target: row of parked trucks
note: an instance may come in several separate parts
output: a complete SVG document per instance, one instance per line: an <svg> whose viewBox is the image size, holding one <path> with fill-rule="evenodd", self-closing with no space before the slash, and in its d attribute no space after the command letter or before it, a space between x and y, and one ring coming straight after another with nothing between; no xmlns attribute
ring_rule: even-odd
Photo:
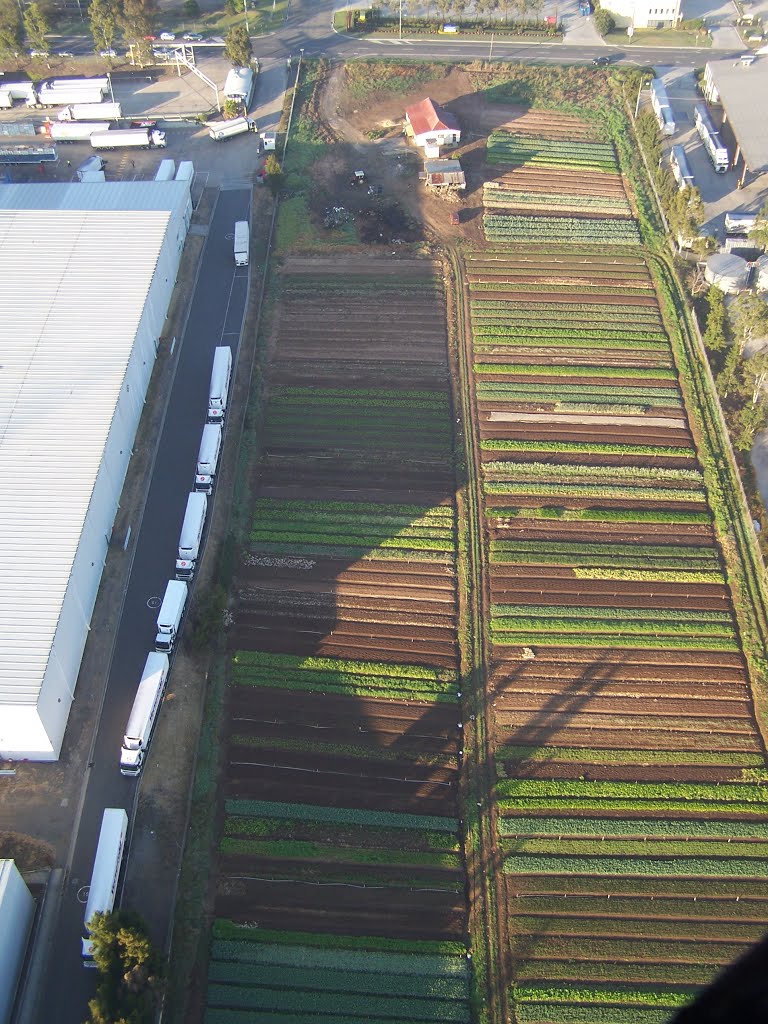
<svg viewBox="0 0 768 1024"><path fill-rule="evenodd" d="M222 444L223 422L227 407L232 368L232 351L227 345L215 348L209 389L208 412L197 456L194 489L188 496L178 544L174 579L168 581L157 617L154 650L148 654L124 735L120 758L120 770L123 775L136 777L140 772L146 755L166 684L170 666L169 658L174 648L188 600L188 587L193 578L201 551L208 509L208 498L213 488Z"/></svg>
<svg viewBox="0 0 768 1024"><path fill-rule="evenodd" d="M109 122L47 121L43 126L43 132L53 141L61 143L88 141L94 150L124 148L166 148L166 132L151 127L118 129L110 127Z"/></svg>
<svg viewBox="0 0 768 1024"><path fill-rule="evenodd" d="M21 102L30 107L43 107L88 104L101 104L110 93L110 83L108 77L82 78L48 79L35 83L28 79L10 82L4 79L0 92L0 108L10 109L16 102Z"/></svg>

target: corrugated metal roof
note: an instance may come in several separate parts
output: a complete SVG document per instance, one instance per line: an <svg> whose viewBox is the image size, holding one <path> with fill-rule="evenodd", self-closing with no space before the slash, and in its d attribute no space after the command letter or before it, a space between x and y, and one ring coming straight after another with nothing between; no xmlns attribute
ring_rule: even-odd
<svg viewBox="0 0 768 1024"><path fill-rule="evenodd" d="M1 186L0 193L0 452L0 694L0 703L36 703L109 430L172 208L186 201L186 183L133 183Z"/></svg>
<svg viewBox="0 0 768 1024"><path fill-rule="evenodd" d="M710 61L707 65L725 110L733 133L741 149L748 169L755 174L768 171L768 122L763 104L759 99L761 94L764 98L768 92L768 58L760 57L748 67L737 60Z"/></svg>

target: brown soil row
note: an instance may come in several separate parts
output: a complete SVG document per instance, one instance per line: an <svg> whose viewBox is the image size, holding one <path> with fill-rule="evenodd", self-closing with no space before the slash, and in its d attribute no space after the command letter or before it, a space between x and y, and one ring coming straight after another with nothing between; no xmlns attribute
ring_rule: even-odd
<svg viewBox="0 0 768 1024"><path fill-rule="evenodd" d="M614 305L628 312L626 325L629 329L629 310L637 307L658 309L656 296L623 295L614 293L596 293L590 292L586 295L575 293L559 293L552 287L545 290L516 291L505 291L500 283L499 289L478 291L473 294L473 298L484 298L496 301L507 301L519 305L524 304L535 308L537 303L556 303L563 306L563 312L567 314L567 307L572 304L583 305L588 304Z"/></svg>
<svg viewBox="0 0 768 1024"><path fill-rule="evenodd" d="M312 257L288 256L283 263L283 273L285 277L307 275L320 277L324 276L336 285L341 278L352 276L368 276L381 277L406 275L410 278L431 279L440 273L439 265L423 259L389 258L380 258L356 253L352 256L336 253L331 260L324 256Z"/></svg>
<svg viewBox="0 0 768 1024"><path fill-rule="evenodd" d="M501 719L508 713L527 715L568 713L571 707L577 707L580 713L601 714L632 715L650 725L649 719L679 715L680 724L696 727L696 720L720 716L733 727L741 720L752 724L751 708L747 699L726 701L713 698L690 700L686 698L647 696L639 692L625 695L601 693L601 680L597 680L589 689L585 686L583 690L569 689L556 693L535 694L528 692L495 692L494 697L497 716Z"/></svg>
<svg viewBox="0 0 768 1024"><path fill-rule="evenodd" d="M521 519L506 526L506 537L511 540L517 537L522 540L558 542L662 544L699 544L710 546L713 534L711 524L634 523L573 521L542 521ZM506 571L509 564L500 560L493 562L493 553L491 557L495 570ZM535 566L535 557L530 560Z"/></svg>
<svg viewBox="0 0 768 1024"><path fill-rule="evenodd" d="M644 356L637 352L618 352L583 348L569 357L567 349L559 351L556 347L516 346L496 346L486 350L477 350L474 357L477 362L507 364L511 363L556 365L620 367L645 368L670 368L672 364L671 356L667 353L658 352Z"/></svg>
<svg viewBox="0 0 768 1024"><path fill-rule="evenodd" d="M522 166L494 177L487 185L500 186L499 191L511 190L547 194L556 194L592 197L610 197L626 198L621 175L608 172L595 172L585 182L583 173L562 169ZM484 191L486 196L492 196L498 189L494 187L487 187Z"/></svg>
<svg viewBox="0 0 768 1024"><path fill-rule="evenodd" d="M607 385L606 376L596 367L594 375L572 374L560 374L556 377L543 373L539 374L524 372L515 372L514 366L503 373L475 373L475 381L483 383L513 383L538 384L551 387L565 385L598 386ZM610 387L630 388L635 387L645 390L654 388L667 389L677 386L676 382L664 380L648 379L640 380L636 377L628 376L624 378L612 376L610 380Z"/></svg>
<svg viewBox="0 0 768 1024"><path fill-rule="evenodd" d="M583 465L588 462L591 466L635 466L641 468L660 466L667 468L695 469L699 466L696 459L662 454L645 455L625 454L596 454L592 452L551 452L544 448L537 450L511 451L482 449L480 453L481 465L490 462L508 462L516 464L550 462L555 470L558 465Z"/></svg>
<svg viewBox="0 0 768 1024"><path fill-rule="evenodd" d="M234 716L229 719L232 734L257 738L264 743L261 747L249 747L252 752L258 750L271 753L265 760L272 760L284 741L295 740L308 744L351 745L370 751L373 760L384 747L389 755L397 753L405 764L423 755L439 754L455 757L457 749L456 737L415 736L408 732L393 731L379 725L377 721L365 721L358 726L327 724L299 725L289 722L254 720L250 717ZM378 758L389 765L391 759Z"/></svg>
<svg viewBox="0 0 768 1024"><path fill-rule="evenodd" d="M314 598L308 601L297 594L294 600L277 604L269 594L263 594L256 600L250 595L241 595L241 607L243 614L252 621L271 619L281 620L290 617L294 619L296 629L308 624L333 628L337 625L358 623L361 629L370 623L381 629L387 625L423 630L432 638L448 638L455 629L453 608L445 609L426 601L409 603L402 607L386 607L387 602L356 600L331 600L318 603Z"/></svg>
<svg viewBox="0 0 768 1024"><path fill-rule="evenodd" d="M269 928L287 930L432 939L463 938L465 929L463 898L449 892L427 892L398 887L360 888L338 883L325 886L293 881L289 883L248 878L224 878L215 901L216 916Z"/></svg>
<svg viewBox="0 0 768 1024"><path fill-rule="evenodd" d="M265 496L290 499L310 497L314 500L369 501L381 500L383 490L389 500L428 505L435 497L442 497L455 487L450 465L445 459L441 468L420 462L413 465L401 460L399 471L389 466L383 461L366 456L368 467L352 465L344 469L339 469L332 452L317 451L317 460L324 459L324 465L305 464L306 468L297 467L296 460L278 457L269 458L269 473L261 493Z"/></svg>
<svg viewBox="0 0 768 1024"><path fill-rule="evenodd" d="M553 730L546 724L522 730L517 724L504 728L496 722L494 733L496 743L538 746L553 746L597 748L612 750L676 750L692 752L706 751L758 753L762 750L755 733L733 733L713 731L705 736L698 732L661 728L657 722L652 730L636 730L629 732L617 732L611 726L600 728L591 724L587 727ZM616 812L619 817L624 816L627 812Z"/></svg>
<svg viewBox="0 0 768 1024"><path fill-rule="evenodd" d="M324 774L331 778L338 778L334 788L344 789L346 777L367 779L373 789L406 783L439 792L441 787L456 790L457 772L449 767L434 766L419 764L407 759L400 761L380 761L347 757L339 753L307 752L291 750L265 750L229 743L227 750L228 771L234 777L247 775L252 771L267 770L280 770L292 772L308 772Z"/></svg>
<svg viewBox="0 0 768 1024"><path fill-rule="evenodd" d="M644 667L614 665L609 679L600 681L600 694L606 696L652 699L683 699L690 706L698 706L700 701L715 700L742 702L749 708L749 694L741 669L733 669L733 682L719 681L702 678L700 669L690 666L659 666L651 673ZM521 663L517 668L511 663L491 676L488 689L498 698L528 694L538 695L542 698L577 692L580 685L592 693L590 679L582 680L582 672L578 666L568 664L566 678L558 678L558 665L545 664L530 672L526 670L531 665L536 665L536 660Z"/></svg>
<svg viewBox="0 0 768 1024"><path fill-rule="evenodd" d="M626 765L590 763L559 763L549 761L545 763L537 762L505 763L506 776L512 778L552 780L552 779L643 782L689 782L722 783L742 780L741 769L732 767L682 765L678 767L669 765L639 764Z"/></svg>
<svg viewBox="0 0 768 1024"><path fill-rule="evenodd" d="M646 444L651 445L693 447L692 435L683 420L678 428L652 427L638 423L635 427L625 426L609 431L601 424L558 424L553 416L550 422L533 423L529 422L508 423L483 421L478 424L481 439L507 439L539 441L555 441L591 443L603 443L608 439L619 444Z"/></svg>
<svg viewBox="0 0 768 1024"><path fill-rule="evenodd" d="M497 706L494 714L499 729L519 731L523 735L536 730L539 734L546 733L549 742L554 742L554 737L559 737L561 745L578 746L566 740L570 730L613 729L618 734L624 732L624 742L632 745L634 733L641 737L657 728L699 736L702 744L713 730L719 730L725 734L751 736L754 732L754 725L749 720L740 718L680 718L659 716L642 718L632 715L621 717L616 713L593 711L577 698L562 701L554 708L537 712L513 711ZM528 741L520 739L515 741L527 745Z"/></svg>
<svg viewBox="0 0 768 1024"><path fill-rule="evenodd" d="M323 557L312 561L311 566L299 565L292 568L286 565L270 566L246 566L238 572L239 579L251 583L264 579L272 587L279 586L282 579L291 582L300 581L306 588L316 581L321 588L327 583L340 592L351 591L357 586L374 585L389 586L393 584L405 588L427 589L431 592L452 591L455 585L455 572L454 567L435 562L413 560L402 562L368 560L351 563L347 560Z"/></svg>
<svg viewBox="0 0 768 1024"><path fill-rule="evenodd" d="M232 628L230 637L233 648L248 650L261 650L278 653L289 650L293 653L305 655L316 654L326 657L360 660L372 659L383 662L424 664L447 668L455 667L457 656L456 645L436 643L420 639L407 640L387 638L379 638L337 631L331 635L320 631L306 630L301 632L289 629L276 630L271 627L256 629L249 623L240 628Z"/></svg>

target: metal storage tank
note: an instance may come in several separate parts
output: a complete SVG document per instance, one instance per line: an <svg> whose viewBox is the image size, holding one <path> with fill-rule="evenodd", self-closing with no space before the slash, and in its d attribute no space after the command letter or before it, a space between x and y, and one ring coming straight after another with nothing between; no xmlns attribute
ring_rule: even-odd
<svg viewBox="0 0 768 1024"><path fill-rule="evenodd" d="M768 253L756 259L755 264L755 287L760 291L764 292L768 291Z"/></svg>
<svg viewBox="0 0 768 1024"><path fill-rule="evenodd" d="M749 268L746 260L733 254L715 254L708 259L706 264L705 275L707 282L714 285L724 292L730 294L738 293L746 287L749 275Z"/></svg>

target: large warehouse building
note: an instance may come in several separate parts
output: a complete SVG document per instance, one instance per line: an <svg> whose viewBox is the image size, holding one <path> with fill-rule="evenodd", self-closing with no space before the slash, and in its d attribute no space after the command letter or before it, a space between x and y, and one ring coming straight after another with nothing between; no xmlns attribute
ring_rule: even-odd
<svg viewBox="0 0 768 1024"><path fill-rule="evenodd" d="M57 760L60 751L116 511L191 216L189 181L0 185L0 477L4 481L0 503L0 755L4 759Z"/></svg>

